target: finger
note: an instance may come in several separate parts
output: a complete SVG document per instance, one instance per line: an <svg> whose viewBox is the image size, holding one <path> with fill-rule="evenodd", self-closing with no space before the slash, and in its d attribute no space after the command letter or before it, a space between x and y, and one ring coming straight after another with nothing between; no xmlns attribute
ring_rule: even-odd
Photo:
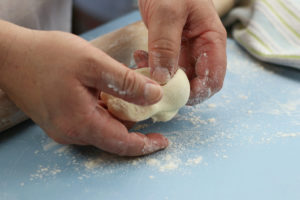
<svg viewBox="0 0 300 200"><path fill-rule="evenodd" d="M147 52L143 50L136 50L134 53L134 59L137 66L137 68L143 68L148 67L148 52Z"/></svg>
<svg viewBox="0 0 300 200"><path fill-rule="evenodd" d="M149 154L162 149L166 148L168 145L168 140L162 135L157 133L153 133L145 135L138 133L133 132L129 134L125 126L115 119L111 117L108 113L100 109L100 112L94 113L90 121L91 123L88 137L87 139L89 143L105 151L123 156L137 156Z"/></svg>
<svg viewBox="0 0 300 200"><path fill-rule="evenodd" d="M191 91L190 98L188 104L193 105L200 103L204 101L220 90L222 87L226 71L226 32L211 2L209 2L206 7L206 9L204 13L195 12L195 15L191 22L193 24L201 23L202 26L193 27L189 27L190 31L184 35L190 38L194 38L193 43L194 43L192 51L193 53L192 57L194 57L196 61L195 68L195 76L191 81Z"/></svg>
<svg viewBox="0 0 300 200"><path fill-rule="evenodd" d="M162 89L159 84L152 80L126 67L101 51L95 48L94 55L90 55L90 58L79 69L78 75L81 81L85 86L95 88L102 91L130 102L141 105L146 105L153 104L157 102L161 99L162 95Z"/></svg>
<svg viewBox="0 0 300 200"><path fill-rule="evenodd" d="M147 17L148 35L149 63L152 78L162 84L164 84L174 75L178 68L178 61L180 49L181 37L183 28L187 17L187 13L185 9L185 5L184 1L180 1L183 5L175 5L172 0L162 1L156 7L154 4L151 14Z"/></svg>
<svg viewBox="0 0 300 200"><path fill-rule="evenodd" d="M192 55L191 49L190 48L191 44L190 41L186 41L182 40L181 48L180 53L179 61L179 65L181 68L186 74L189 80L192 80L195 76L195 60Z"/></svg>
<svg viewBox="0 0 300 200"><path fill-rule="evenodd" d="M49 131L45 131L49 137L53 139L56 142L60 144L66 144L64 145L71 144L82 145L86 145L88 144L84 141L78 138L71 138L67 136L63 133L58 134L58 132L52 133L54 132Z"/></svg>
<svg viewBox="0 0 300 200"><path fill-rule="evenodd" d="M226 71L226 49L225 51L226 45L222 42L216 42L209 44L207 48L201 48L202 52L198 58L196 64L196 77L190 82L191 88L190 98L187 105L193 105L198 104L204 101L216 93L222 88L225 75ZM210 41L210 38L206 39ZM213 35L210 36L213 37Z"/></svg>

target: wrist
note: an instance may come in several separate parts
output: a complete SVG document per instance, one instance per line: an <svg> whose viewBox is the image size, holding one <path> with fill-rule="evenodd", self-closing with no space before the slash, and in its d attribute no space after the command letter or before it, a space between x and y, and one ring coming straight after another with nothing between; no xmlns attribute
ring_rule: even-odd
<svg viewBox="0 0 300 200"><path fill-rule="evenodd" d="M24 28L2 20L0 20L0 28L1 26L0 33L0 88L4 90L7 88L7 84L13 82L13 76L18 72L20 67L20 63L24 63L24 58L26 54L25 47L26 49L26 43L28 43L28 35L29 29Z"/></svg>

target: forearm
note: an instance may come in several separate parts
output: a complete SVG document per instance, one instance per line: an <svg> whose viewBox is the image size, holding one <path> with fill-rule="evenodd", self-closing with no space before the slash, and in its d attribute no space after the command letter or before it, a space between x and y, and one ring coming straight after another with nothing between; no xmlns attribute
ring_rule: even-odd
<svg viewBox="0 0 300 200"><path fill-rule="evenodd" d="M5 72L6 68L6 64L8 60L10 51L14 40L17 34L17 27L10 23L2 20L0 20L0 28L1 26L0 33L0 72L1 70L0 77L0 85L1 87L1 82L3 82Z"/></svg>
<svg viewBox="0 0 300 200"><path fill-rule="evenodd" d="M30 75L32 72L31 65L30 63L34 54L31 52L33 48L32 44L34 37L33 33L35 32L30 29L24 28L8 22L0 20L0 82L0 89L20 108L25 112L26 108L24 105L25 98L22 96L33 96L32 92L30 92L30 88L32 88L32 84L35 80Z"/></svg>
<svg viewBox="0 0 300 200"><path fill-rule="evenodd" d="M13 24L2 20L0 20L0 28L1 26L0 33L0 88L5 90L7 86L7 82L11 82L14 80L11 80L12 76L18 68L20 63L22 63L26 55L26 48L28 45L28 41L25 41L29 38L28 36L31 32L30 30Z"/></svg>
<svg viewBox="0 0 300 200"><path fill-rule="evenodd" d="M13 24L0 20L0 25L1 29L0 30L0 118L2 121L0 124L0 132L17 124L23 121L27 118L16 106L11 100L2 90L4 90L4 87L7 88L7 81L11 75L8 77L10 67L9 67L7 63L10 62L11 57L12 45L14 45L15 39L19 33L19 27ZM10 81L13 82L13 80Z"/></svg>

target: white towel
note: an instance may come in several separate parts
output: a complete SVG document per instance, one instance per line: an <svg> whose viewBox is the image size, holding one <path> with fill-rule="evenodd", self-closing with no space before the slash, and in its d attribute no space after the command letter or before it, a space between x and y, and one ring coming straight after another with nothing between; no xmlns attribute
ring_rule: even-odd
<svg viewBox="0 0 300 200"><path fill-rule="evenodd" d="M263 61L293 67L300 69L300 0L245 0L241 2L241 6L234 8L223 21L225 25L230 25L234 23L232 35L236 41L255 57Z"/></svg>

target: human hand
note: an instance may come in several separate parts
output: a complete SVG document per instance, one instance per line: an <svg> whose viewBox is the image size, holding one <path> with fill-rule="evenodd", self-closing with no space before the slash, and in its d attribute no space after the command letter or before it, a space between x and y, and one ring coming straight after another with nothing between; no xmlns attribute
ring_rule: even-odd
<svg viewBox="0 0 300 200"><path fill-rule="evenodd" d="M191 87L190 97L188 103L190 105L194 105L202 102L220 90L222 87L226 70L226 31L222 24L211 0L139 0L139 4L140 10L143 20L149 30L148 37L149 65L151 69L152 78L163 84L167 82L175 73L179 64L186 73L189 78Z"/></svg>
<svg viewBox="0 0 300 200"><path fill-rule="evenodd" d="M103 91L131 102L142 105L153 104L161 99L162 91L159 85L154 81L136 73L110 57L84 40L74 35L61 32L46 32L24 29L19 27L14 30L18 32L12 41L4 63L1 65L0 86L18 106L52 138L59 143L67 144L92 145L106 151L120 155L133 156L148 154L164 148L168 145L167 139L160 134L154 133L145 135L138 133L130 133L122 123L112 116L108 112L99 102L99 92Z"/></svg>

